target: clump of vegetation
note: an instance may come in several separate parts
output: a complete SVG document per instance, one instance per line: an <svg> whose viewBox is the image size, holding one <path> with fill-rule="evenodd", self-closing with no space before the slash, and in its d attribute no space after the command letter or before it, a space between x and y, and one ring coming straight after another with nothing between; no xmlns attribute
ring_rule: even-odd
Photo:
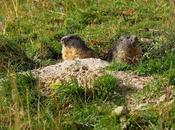
<svg viewBox="0 0 175 130"><path fill-rule="evenodd" d="M174 19L175 21L174 12L175 8L173 2L162 0L157 1L139 0L132 1L126 0L121 1L117 0L104 0L96 1L90 0L86 1L74 0L45 0L41 1L37 0L18 1L12 0L0 0L0 9L0 102L0 129L81 129L91 129L97 130L106 129L127 129L131 130L144 129L175 129L174 121L175 105L174 101L175 69L175 59L174 32L175 28ZM157 83L147 85L144 89L136 93L121 89L118 85L119 81L110 75L106 75L95 81L94 89L86 89L78 84L76 80L66 84L62 84L55 88L53 95L47 96L42 95L39 91L39 85L35 79L29 74L20 74L18 72L32 69L52 64L61 59L61 46L60 41L61 37L71 33L79 34L87 43L89 47L96 51L100 55L104 56L111 47L113 42L117 40L121 35L132 34L137 35L141 42L140 44L144 52L143 58L137 65L129 65L113 62L107 69L115 71L132 71L140 75L147 75L155 77ZM141 107L134 111L130 110L123 123L119 117L110 114L118 106L144 106L146 103L145 107Z"/></svg>
<svg viewBox="0 0 175 130"><path fill-rule="evenodd" d="M1 45L0 43L0 56L1 54L0 63L0 68L1 72L7 72L11 69L12 71L13 69L17 71L25 70L35 68L33 67L38 65L31 59L26 55L26 53L20 45L21 44L16 43L12 40L14 40L13 38L11 39L6 39L5 37L0 40Z"/></svg>
<svg viewBox="0 0 175 130"><path fill-rule="evenodd" d="M103 103L105 99L100 97L99 93L107 95L108 91L103 91L109 89L105 85L111 83L111 90L116 89L117 85L114 80L109 81L105 80L111 78L111 76L105 76L96 81L104 85L99 87L98 89L98 93L94 93L94 91L90 90L88 91L87 89L80 86L78 84L75 80L65 84L56 89L54 94L49 97L43 96L37 88L36 83L36 79L32 78L30 74L12 74L1 82L2 87L1 92L2 97L0 110L5 113L1 113L2 118L0 121L2 125L0 128L20 128L18 129L25 128L35 128L39 129L50 128L76 129L81 128L81 129L86 128L94 128L96 123L99 122L98 125L105 125L103 124L99 124L101 119L114 119L110 117L111 107L114 104L109 104L107 108ZM43 124L45 119L49 123ZM112 127L115 127L114 123ZM9 107L12 105L14 107ZM110 125L106 127L111 127Z"/></svg>

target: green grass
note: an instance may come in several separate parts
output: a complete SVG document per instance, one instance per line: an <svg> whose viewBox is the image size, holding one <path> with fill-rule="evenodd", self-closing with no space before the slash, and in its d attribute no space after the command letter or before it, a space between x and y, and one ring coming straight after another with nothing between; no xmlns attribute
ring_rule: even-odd
<svg viewBox="0 0 175 130"><path fill-rule="evenodd" d="M137 130L144 129L154 130L169 129L175 129L174 120L175 122L175 104L172 99L174 99L175 71L175 35L174 12L175 8L172 2L168 0L137 0L133 1L129 0L101 0L97 1L89 0L45 0L41 1L27 0L0 0L0 20L3 24L3 28L0 32L0 125L0 129L63 129L68 130L85 129L104 130L108 129L112 130L121 129ZM131 71L143 76L155 76L156 83L147 85L144 89L138 92L126 89L122 90L118 85L119 81L110 75L106 75L95 81L94 89L85 89L75 81L65 84L52 86L55 88L53 95L47 96L42 95L38 90L38 85L36 80L29 74L19 74L15 72L30 70L52 64L61 59L61 46L60 41L61 37L70 33L74 33L79 35L87 42L88 46L94 50L101 56L105 56L111 47L113 42L117 40L120 36L128 34L135 34L141 39L147 39L152 42L141 41L140 45L143 49L144 53L143 59L136 65L128 65L114 62L106 69L116 71ZM122 117L112 116L111 113L117 106L128 106L132 104L127 100L128 95L135 105L139 104L148 103L146 107L127 114L122 122ZM162 95L166 95L165 100L157 105L153 102L159 100Z"/></svg>

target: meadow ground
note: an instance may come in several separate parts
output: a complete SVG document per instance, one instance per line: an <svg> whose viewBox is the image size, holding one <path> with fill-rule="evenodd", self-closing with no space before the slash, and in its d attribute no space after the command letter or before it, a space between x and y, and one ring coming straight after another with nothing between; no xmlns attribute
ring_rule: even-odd
<svg viewBox="0 0 175 130"><path fill-rule="evenodd" d="M175 104L174 100L175 96L175 32L175 6L172 0L96 0L24 0L0 0L0 9L0 102L0 129L4 130L9 129L39 129L82 130L88 129L101 130L118 130L122 129L137 130L171 130L175 129ZM55 93L50 96L45 96L40 94L37 89L37 82L30 74L24 75L15 72L30 70L36 68L45 66L56 63L56 61L61 59L61 47L60 40L62 36L73 33L78 34L87 42L88 46L101 56L105 55L111 47L113 42L121 36L128 34L133 34L137 35L141 42L144 53L143 59L136 65L129 65L112 62L107 69L114 70L130 71L142 76L152 76L156 79L156 83L147 85L144 89L135 93L128 91L124 93L118 87L118 81L113 76L107 75L100 78L95 82L96 91L88 93L75 81L59 86ZM137 110L128 112L123 115L114 115L110 113L118 106L130 106L128 105L138 106ZM126 94L130 96L130 100L126 100Z"/></svg>

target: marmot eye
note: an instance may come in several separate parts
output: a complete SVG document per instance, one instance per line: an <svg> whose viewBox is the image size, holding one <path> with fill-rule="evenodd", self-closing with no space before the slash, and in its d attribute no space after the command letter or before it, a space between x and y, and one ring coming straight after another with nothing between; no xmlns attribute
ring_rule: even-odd
<svg viewBox="0 0 175 130"><path fill-rule="evenodd" d="M74 36L70 36L72 37L69 37L69 39L78 39L78 38Z"/></svg>
<svg viewBox="0 0 175 130"><path fill-rule="evenodd" d="M69 39L72 39L72 37L69 37Z"/></svg>

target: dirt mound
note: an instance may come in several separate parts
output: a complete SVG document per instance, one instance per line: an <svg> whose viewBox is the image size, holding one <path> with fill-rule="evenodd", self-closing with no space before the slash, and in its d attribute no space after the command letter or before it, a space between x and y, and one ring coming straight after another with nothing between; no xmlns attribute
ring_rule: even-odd
<svg viewBox="0 0 175 130"><path fill-rule="evenodd" d="M71 60L63 61L63 62L52 65L39 69L32 70L32 74L33 73L35 77L39 77L39 82L44 91L48 90L55 84L62 84L67 82L74 78L77 79L78 83L83 86L90 88L92 87L94 81L99 77L106 74L110 74L117 78L120 82L119 86L127 86L132 87L136 89L141 89L149 82L154 78L150 77L144 77L138 76L132 73L122 71L110 72L105 70L104 68L111 64L107 62L100 59L92 58L86 58L88 59Z"/></svg>

